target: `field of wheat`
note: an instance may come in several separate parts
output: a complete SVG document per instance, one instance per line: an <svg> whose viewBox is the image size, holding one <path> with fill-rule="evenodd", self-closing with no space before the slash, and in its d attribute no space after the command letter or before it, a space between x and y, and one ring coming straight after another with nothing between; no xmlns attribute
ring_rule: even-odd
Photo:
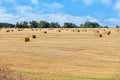
<svg viewBox="0 0 120 80"><path fill-rule="evenodd" d="M63 28L57 29L49 28L51 29L18 29L12 28L14 29L0 29L0 67L3 66L0 69L0 78L1 80L5 78L9 80L9 76L6 75L9 73L4 71L8 71L2 69L6 67L10 70L11 70L10 74L15 74L22 75L22 77L27 77L21 80L25 80L55 80L120 80L120 29L111 28L107 29L103 28L97 29L87 29L89 28L84 29L80 28L72 29ZM1 74L3 72L8 73L6 74ZM18 76L15 80L19 80Z"/></svg>

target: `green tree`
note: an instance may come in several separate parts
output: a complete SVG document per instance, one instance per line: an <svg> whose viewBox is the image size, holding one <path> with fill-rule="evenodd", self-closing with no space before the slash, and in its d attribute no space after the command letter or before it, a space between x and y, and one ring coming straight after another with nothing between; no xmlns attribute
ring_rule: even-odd
<svg viewBox="0 0 120 80"><path fill-rule="evenodd" d="M28 22L24 21L21 21L20 24L21 28L28 28Z"/></svg>
<svg viewBox="0 0 120 80"><path fill-rule="evenodd" d="M46 21L43 21L43 20L39 22L38 27L41 28L50 28L50 24Z"/></svg>
<svg viewBox="0 0 120 80"><path fill-rule="evenodd" d="M57 21L55 24L56 28L60 28L60 25Z"/></svg>
<svg viewBox="0 0 120 80"><path fill-rule="evenodd" d="M104 28L109 28L109 26L103 26L105 27L101 27Z"/></svg>
<svg viewBox="0 0 120 80"><path fill-rule="evenodd" d="M84 24L80 24L80 28L83 28L84 26Z"/></svg>
<svg viewBox="0 0 120 80"><path fill-rule="evenodd" d="M57 22L55 23L56 22L51 22L50 24L50 28L60 28L60 26Z"/></svg>
<svg viewBox="0 0 120 80"><path fill-rule="evenodd" d="M72 23L64 23L64 26L62 27L67 28L77 28L76 24Z"/></svg>
<svg viewBox="0 0 120 80"><path fill-rule="evenodd" d="M15 25L15 28L20 28L21 26L21 25L18 21Z"/></svg>
<svg viewBox="0 0 120 80"><path fill-rule="evenodd" d="M29 24L30 24L29 27L32 28L37 28L38 26L38 22L36 21L30 21Z"/></svg>
<svg viewBox="0 0 120 80"><path fill-rule="evenodd" d="M85 28L99 28L101 26L96 22L85 22L84 27Z"/></svg>
<svg viewBox="0 0 120 80"><path fill-rule="evenodd" d="M116 25L116 28L120 28L120 25Z"/></svg>

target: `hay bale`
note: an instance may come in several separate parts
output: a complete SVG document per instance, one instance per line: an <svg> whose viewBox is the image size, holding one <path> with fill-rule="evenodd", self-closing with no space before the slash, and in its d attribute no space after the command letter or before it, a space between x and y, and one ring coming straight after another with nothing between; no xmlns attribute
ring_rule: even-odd
<svg viewBox="0 0 120 80"><path fill-rule="evenodd" d="M18 29L18 31L24 31L22 29Z"/></svg>
<svg viewBox="0 0 120 80"><path fill-rule="evenodd" d="M11 30L12 33L14 30Z"/></svg>
<svg viewBox="0 0 120 80"><path fill-rule="evenodd" d="M99 33L99 30L95 30L97 29L91 31L95 32L93 33Z"/></svg>
<svg viewBox="0 0 120 80"><path fill-rule="evenodd" d="M95 33L94 36L98 38L101 38L102 36L103 35L99 33Z"/></svg>
<svg viewBox="0 0 120 80"><path fill-rule="evenodd" d="M10 32L10 30L6 30L6 32Z"/></svg>
<svg viewBox="0 0 120 80"><path fill-rule="evenodd" d="M38 29L34 29L37 31L38 31Z"/></svg>
<svg viewBox="0 0 120 80"><path fill-rule="evenodd" d="M57 30L57 32L61 32L61 30Z"/></svg>
<svg viewBox="0 0 120 80"><path fill-rule="evenodd" d="M75 32L80 32L80 30L79 29L75 29Z"/></svg>
<svg viewBox="0 0 120 80"><path fill-rule="evenodd" d="M47 34L47 31L42 31L42 33Z"/></svg>
<svg viewBox="0 0 120 80"><path fill-rule="evenodd" d="M111 33L111 31L104 31L103 34L106 35L110 35Z"/></svg>
<svg viewBox="0 0 120 80"><path fill-rule="evenodd" d="M74 32L76 30L73 29L70 31Z"/></svg>
<svg viewBox="0 0 120 80"><path fill-rule="evenodd" d="M33 31L34 31L34 29L30 29Z"/></svg>
<svg viewBox="0 0 120 80"><path fill-rule="evenodd" d="M30 41L30 38L28 37L23 38L21 40L22 42L26 42Z"/></svg>
<svg viewBox="0 0 120 80"><path fill-rule="evenodd" d="M36 37L36 35L31 35L28 37L35 39Z"/></svg>

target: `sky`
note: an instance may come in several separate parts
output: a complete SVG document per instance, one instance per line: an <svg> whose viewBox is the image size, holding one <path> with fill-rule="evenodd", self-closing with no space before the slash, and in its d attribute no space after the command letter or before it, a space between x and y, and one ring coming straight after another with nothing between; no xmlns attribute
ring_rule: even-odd
<svg viewBox="0 0 120 80"><path fill-rule="evenodd" d="M82 23L84 23L88 21L94 22L98 22L100 25L114 27L117 25L120 25L120 0L0 0L0 22L4 22L11 23L15 24L16 22L25 21L30 21L34 20L39 22L40 20L44 20L50 22L58 22L62 25L66 22L70 22L74 23L79 26Z"/></svg>

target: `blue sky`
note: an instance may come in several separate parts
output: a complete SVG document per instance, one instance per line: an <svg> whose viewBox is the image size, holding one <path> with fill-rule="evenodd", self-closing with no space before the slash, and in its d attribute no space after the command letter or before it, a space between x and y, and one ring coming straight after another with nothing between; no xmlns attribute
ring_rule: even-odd
<svg viewBox="0 0 120 80"><path fill-rule="evenodd" d="M64 22L72 22L78 25L87 21L95 21L101 24L102 25L107 25L113 27L118 24L119 26L120 24L120 0L0 0L0 22L17 23L15 22L25 21L23 20L27 21L36 20L36 21L45 20L49 22L59 22L62 26Z"/></svg>

